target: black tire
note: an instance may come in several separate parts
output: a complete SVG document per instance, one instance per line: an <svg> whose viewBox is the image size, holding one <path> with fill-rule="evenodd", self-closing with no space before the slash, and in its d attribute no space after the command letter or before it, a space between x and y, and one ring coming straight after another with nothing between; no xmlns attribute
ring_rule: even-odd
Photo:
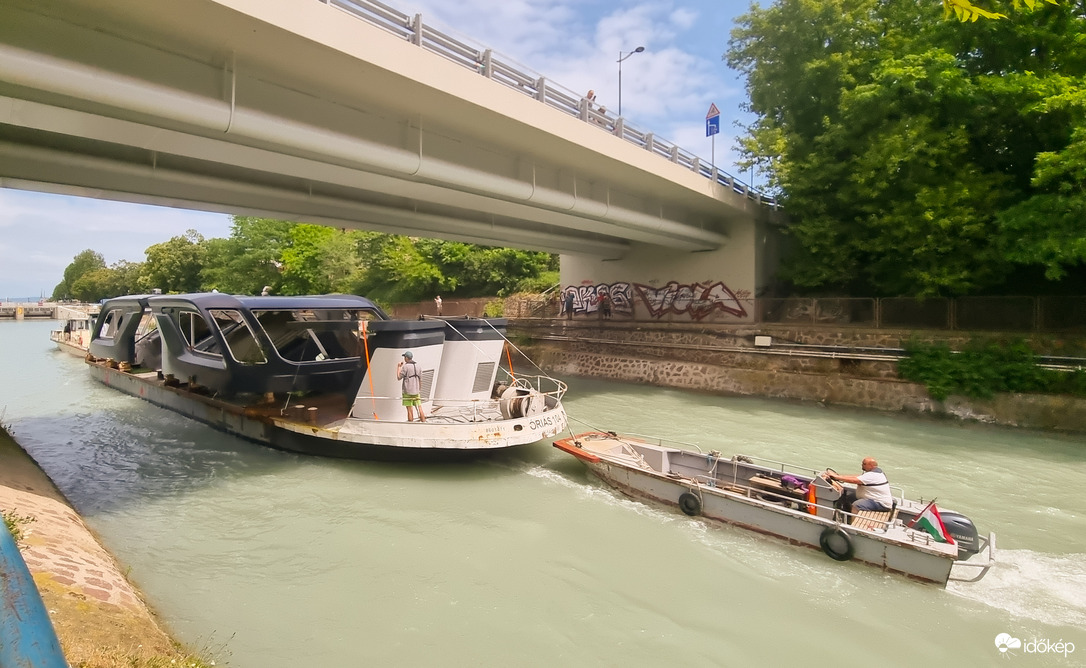
<svg viewBox="0 0 1086 668"><path fill-rule="evenodd" d="M697 516L701 514L701 500L694 494L689 492L685 492L678 498L678 504L683 513L689 516Z"/></svg>
<svg viewBox="0 0 1086 668"><path fill-rule="evenodd" d="M824 553L833 559L839 561L849 561L854 555L854 548L848 535L843 530L838 527L832 527L824 530L820 537L820 546Z"/></svg>

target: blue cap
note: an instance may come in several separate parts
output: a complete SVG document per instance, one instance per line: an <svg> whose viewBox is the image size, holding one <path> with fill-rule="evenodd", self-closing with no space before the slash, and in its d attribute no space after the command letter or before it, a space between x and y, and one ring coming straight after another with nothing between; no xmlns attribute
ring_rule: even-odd
<svg viewBox="0 0 1086 668"><path fill-rule="evenodd" d="M402 354L403 358L409 359L413 359L413 354L411 351L407 351Z"/></svg>

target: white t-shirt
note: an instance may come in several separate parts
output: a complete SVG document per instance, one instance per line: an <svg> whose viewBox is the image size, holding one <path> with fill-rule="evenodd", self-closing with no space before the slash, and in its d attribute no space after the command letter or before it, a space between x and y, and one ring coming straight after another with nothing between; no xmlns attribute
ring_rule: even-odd
<svg viewBox="0 0 1086 668"><path fill-rule="evenodd" d="M887 478L880 468L876 468L866 472L857 477L862 484L857 486L856 493L857 499L870 499L888 508L892 506L893 501L892 494Z"/></svg>

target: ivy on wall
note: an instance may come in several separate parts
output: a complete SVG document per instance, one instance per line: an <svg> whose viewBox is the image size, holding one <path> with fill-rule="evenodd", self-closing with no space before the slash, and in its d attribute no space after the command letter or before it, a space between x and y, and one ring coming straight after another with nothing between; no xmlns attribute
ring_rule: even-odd
<svg viewBox="0 0 1086 668"><path fill-rule="evenodd" d="M976 344L960 351L953 351L945 344L926 344L913 341L905 346L907 357L898 362L898 373L904 379L924 384L932 398L943 401L950 394L963 395L973 398L989 398L998 393L1030 393L1086 396L1086 368L1068 372L1046 368L1039 365L1039 359L1024 341L1006 343L991 342Z"/></svg>

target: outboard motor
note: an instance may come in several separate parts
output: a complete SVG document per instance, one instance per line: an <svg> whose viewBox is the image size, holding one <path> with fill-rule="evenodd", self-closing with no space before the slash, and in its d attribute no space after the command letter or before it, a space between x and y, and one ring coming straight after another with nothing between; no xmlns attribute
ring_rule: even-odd
<svg viewBox="0 0 1086 668"><path fill-rule="evenodd" d="M981 549L978 530L969 518L956 512L940 510L939 514L947 531L953 536L958 548L958 560L964 560L978 553Z"/></svg>

